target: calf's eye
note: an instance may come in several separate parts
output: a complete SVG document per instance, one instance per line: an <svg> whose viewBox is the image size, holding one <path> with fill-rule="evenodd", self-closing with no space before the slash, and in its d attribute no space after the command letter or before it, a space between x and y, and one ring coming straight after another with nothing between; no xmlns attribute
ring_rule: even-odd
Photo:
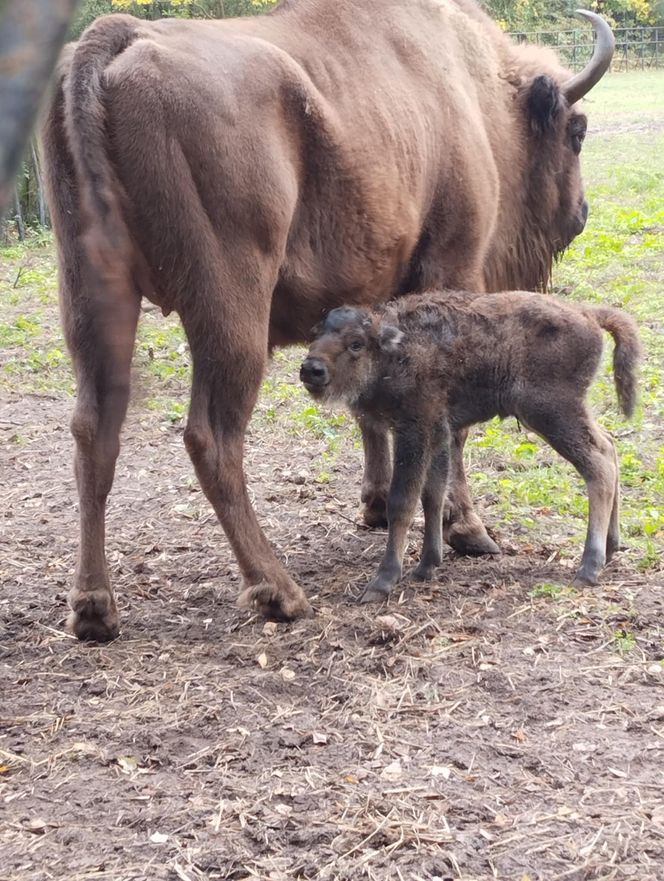
<svg viewBox="0 0 664 881"><path fill-rule="evenodd" d="M351 351L356 352L361 351L364 347L364 343L360 340L355 340L350 343L349 347Z"/></svg>

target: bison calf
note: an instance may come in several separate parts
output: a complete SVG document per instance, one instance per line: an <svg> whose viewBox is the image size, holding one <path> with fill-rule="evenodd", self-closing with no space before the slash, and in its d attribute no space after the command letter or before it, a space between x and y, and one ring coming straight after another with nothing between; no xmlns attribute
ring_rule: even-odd
<svg viewBox="0 0 664 881"><path fill-rule="evenodd" d="M511 415L542 437L577 469L587 484L590 522L577 581L594 584L602 567L619 545L619 485L618 460L611 436L596 423L587 407L586 393L601 361L603 327L615 337L614 376L620 407L628 417L633 411L640 344L635 324L629 316L611 307L576 305L539 294L515 292L488 295L459 292L431 292L425 295L409 296L372 310L344 306L331 311L320 327L299 374L308 391L319 400L343 400L356 415L380 416L392 426L394 434L394 471L388 499L389 538L383 560L361 599L366 602L384 599L401 577L407 533L421 495L426 525L421 560L413 574L417 580L428 580L441 562L443 502L448 477L450 434L494 417Z"/></svg>

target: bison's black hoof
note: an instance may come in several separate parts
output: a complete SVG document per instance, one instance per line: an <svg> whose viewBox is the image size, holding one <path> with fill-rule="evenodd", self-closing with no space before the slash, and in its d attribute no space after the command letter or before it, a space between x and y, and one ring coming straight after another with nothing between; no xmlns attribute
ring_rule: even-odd
<svg viewBox="0 0 664 881"><path fill-rule="evenodd" d="M240 608L256 611L269 620L286 622L305 617L311 617L314 613L301 588L287 576L281 578L279 582L264 581L257 584L246 587L239 596L237 603Z"/></svg>
<svg viewBox="0 0 664 881"><path fill-rule="evenodd" d="M373 496L365 502L363 506L361 515L364 522L369 528L382 529L387 528L388 524L386 500L379 496Z"/></svg>
<svg viewBox="0 0 664 881"><path fill-rule="evenodd" d="M491 539L484 529L481 531L477 530L461 532L454 524L450 524L449 530L446 530L445 540L458 554L469 556L496 555L500 554L500 549L496 543Z"/></svg>
<svg viewBox="0 0 664 881"><path fill-rule="evenodd" d="M401 577L401 567L388 571L379 572L369 583L360 599L360 603L371 603L384 602L388 597L392 589Z"/></svg>
<svg viewBox="0 0 664 881"><path fill-rule="evenodd" d="M72 610L67 621L67 627L79 640L103 643L114 640L119 634L119 618L113 597L110 590L102 589L83 591L73 588L69 598Z"/></svg>
<svg viewBox="0 0 664 881"><path fill-rule="evenodd" d="M589 568L581 567L576 573L573 580L573 584L589 586L596 586L599 582L599 571Z"/></svg>
<svg viewBox="0 0 664 881"><path fill-rule="evenodd" d="M420 562L412 571L410 575L411 579L420 582L427 582L435 579L436 566L424 564Z"/></svg>
<svg viewBox="0 0 664 881"><path fill-rule="evenodd" d="M358 601L363 604L380 603L385 602L389 596L389 592L367 588Z"/></svg>

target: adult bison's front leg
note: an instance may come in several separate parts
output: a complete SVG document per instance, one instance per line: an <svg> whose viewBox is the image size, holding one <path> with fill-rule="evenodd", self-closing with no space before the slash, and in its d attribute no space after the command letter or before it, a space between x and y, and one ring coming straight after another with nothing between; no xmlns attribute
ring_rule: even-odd
<svg viewBox="0 0 664 881"><path fill-rule="evenodd" d="M489 536L479 517L475 512L469 490L463 462L463 451L468 431L453 434L450 453L450 474L445 506L444 531L444 540L460 554L468 555L499 554L499 548ZM362 433L365 461L362 486L363 518L367 525L374 528L387 527L387 500L392 470L388 439L388 428L385 424L369 417L362 417L358 419Z"/></svg>
<svg viewBox="0 0 664 881"><path fill-rule="evenodd" d="M267 348L267 329L260 326L258 303L253 311L248 305L243 316L223 314L220 307L214 319L208 310L203 315L183 316L193 356L193 380L191 404L185 435L185 443L203 490L214 508L234 551L244 578L245 587L238 600L239 605L256 609L269 618L288 620L311 613L310 607L303 591L289 576L276 557L259 525L248 495L243 468L243 455L245 431L256 400L265 364ZM233 327L233 317L240 317Z"/></svg>
<svg viewBox="0 0 664 881"><path fill-rule="evenodd" d="M357 417L362 436L364 456L364 472L361 493L361 500L363 504L362 516L366 524L373 528L386 528L388 524L387 517L387 501L392 475L392 465L389 444L389 432L387 424L369 415L364 414Z"/></svg>
<svg viewBox="0 0 664 881"><path fill-rule="evenodd" d="M479 517L474 511L463 463L463 452L468 433L468 429L453 432L450 453L450 468L443 527L445 541L460 554L476 556L487 554L499 554L500 550L497 545L489 536Z"/></svg>

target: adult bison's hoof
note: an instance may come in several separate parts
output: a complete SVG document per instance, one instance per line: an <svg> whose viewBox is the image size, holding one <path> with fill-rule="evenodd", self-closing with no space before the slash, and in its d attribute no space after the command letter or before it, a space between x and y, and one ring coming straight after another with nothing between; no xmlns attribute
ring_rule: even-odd
<svg viewBox="0 0 664 881"><path fill-rule="evenodd" d="M71 610L67 623L68 628L80 641L108 642L116 638L119 633L119 618L113 597L109 591L100 589L82 592L75 589L71 592L69 599Z"/></svg>
<svg viewBox="0 0 664 881"><path fill-rule="evenodd" d="M313 611L301 588L290 579L286 587L282 584L265 581L246 587L239 596L237 603L240 608L247 609L258 612L268 619L282 622L313 616Z"/></svg>
<svg viewBox="0 0 664 881"><path fill-rule="evenodd" d="M477 517L477 523L463 523L453 522L445 525L444 532L445 541L459 554L470 556L495 555L501 554L498 546L489 536L481 522Z"/></svg>
<svg viewBox="0 0 664 881"><path fill-rule="evenodd" d="M367 526L373 529L383 529L387 528L388 524L386 502L381 499L377 499L364 505L362 511L362 519Z"/></svg>

